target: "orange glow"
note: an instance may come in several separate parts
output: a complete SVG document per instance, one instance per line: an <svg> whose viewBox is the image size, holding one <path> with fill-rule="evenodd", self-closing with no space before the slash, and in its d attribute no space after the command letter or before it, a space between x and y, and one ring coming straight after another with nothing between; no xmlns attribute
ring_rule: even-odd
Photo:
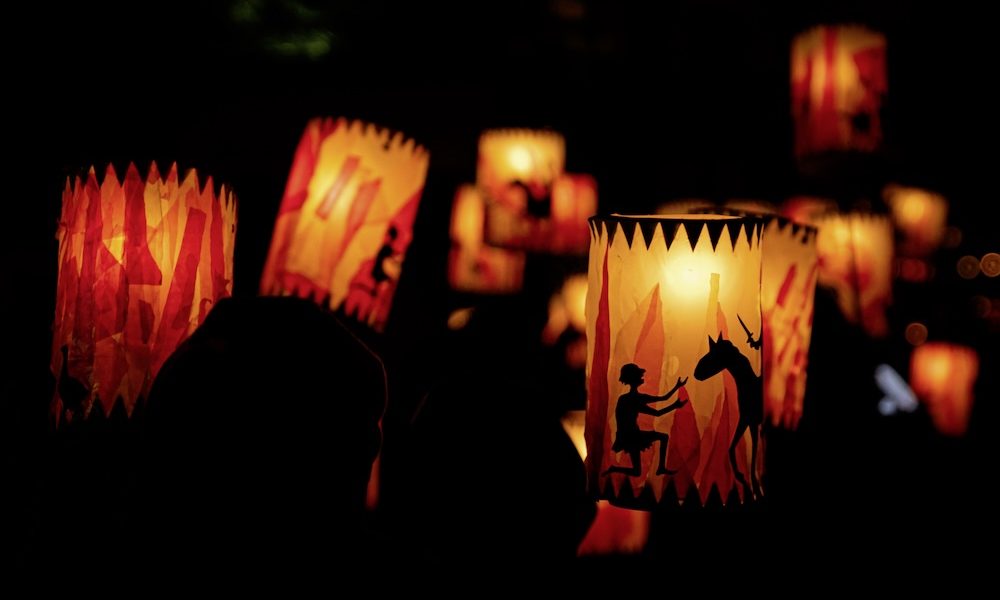
<svg viewBox="0 0 1000 600"><path fill-rule="evenodd" d="M549 305L549 319L543 331L543 341L548 344L554 344L565 330L570 327L582 334L586 329L586 318L585 314L588 280L585 274L571 275L565 280L561 289L552 296Z"/></svg>
<svg viewBox="0 0 1000 600"><path fill-rule="evenodd" d="M910 345L918 346L926 342L928 335L927 327L921 323L914 322L907 325L905 332L905 338Z"/></svg>
<svg viewBox="0 0 1000 600"><path fill-rule="evenodd" d="M217 192L210 176L202 183L193 169L181 180L175 163L163 178L153 163L144 179L132 163L121 181L109 165L101 183L92 167L85 177L66 182L57 236L59 243L58 282L50 368L58 381L51 409L54 421L84 419L95 409L106 415L118 404L129 414L148 394L151 384L164 362L187 336L197 328L217 301L231 295L236 218L236 199L224 185Z"/></svg>
<svg viewBox="0 0 1000 600"><path fill-rule="evenodd" d="M900 247L900 253L907 256L924 257L939 247L945 234L948 205L947 200L941 195L917 188L889 185L883 192L884 197L890 208L894 224L903 233L904 239Z"/></svg>
<svg viewBox="0 0 1000 600"><path fill-rule="evenodd" d="M1000 275L1000 254L994 253L987 253L982 258L980 262L980 267L984 275L991 278Z"/></svg>
<svg viewBox="0 0 1000 600"><path fill-rule="evenodd" d="M499 294L518 292L522 287L525 256L521 253L488 246L483 243L486 205L483 197L473 185L463 185L457 190L453 206L451 224L451 248L449 256L448 278L452 289L471 292Z"/></svg>
<svg viewBox="0 0 1000 600"><path fill-rule="evenodd" d="M795 124L795 155L800 156L829 151L874 151L882 142L881 117L882 102L888 90L885 61L886 41L883 35L855 25L816 27L800 34L794 39L791 52L791 88L792 114Z"/></svg>
<svg viewBox="0 0 1000 600"><path fill-rule="evenodd" d="M423 188L429 160L427 152L413 141L363 122L329 118L310 121L297 149L276 222L270 250L261 283L262 295L295 295L314 300L380 330L385 326L405 255L412 238L413 225Z"/></svg>
<svg viewBox="0 0 1000 600"><path fill-rule="evenodd" d="M823 215L837 211L837 204L831 200L802 196L788 199L782 206L781 214L792 221L797 223L811 225L815 226Z"/></svg>
<svg viewBox="0 0 1000 600"><path fill-rule="evenodd" d="M763 444L756 444L763 419L761 284L761 222L755 219L710 215L675 217L614 215L593 218L587 301L587 470L591 491L618 506L647 509L663 501L682 502L692 494L703 504L715 489L723 502L745 502L762 494L758 481L763 470ZM736 450L730 459L729 447L734 442Z"/></svg>
<svg viewBox="0 0 1000 600"><path fill-rule="evenodd" d="M960 258L956 266L957 271L960 277L964 279L973 279L978 276L980 269L980 262L976 257L967 255Z"/></svg>
<svg viewBox="0 0 1000 600"><path fill-rule="evenodd" d="M819 257L819 284L834 289L842 313L850 323L860 323L868 334L877 337L883 337L888 331L885 309L891 302L892 267L893 261L893 238L891 225L887 217L862 213L839 214L827 214L818 220L817 250Z"/></svg>
<svg viewBox="0 0 1000 600"><path fill-rule="evenodd" d="M660 205L656 210L656 214L664 216L673 215L681 215L698 213L706 211L715 207L714 203L710 201L701 199L681 199L667 202Z"/></svg>
<svg viewBox="0 0 1000 600"><path fill-rule="evenodd" d="M926 404L935 426L943 434L960 437L966 431L974 397L973 390L978 373L979 361L976 351L967 347L933 341L916 348L911 357L911 387L919 399Z"/></svg>
<svg viewBox="0 0 1000 600"><path fill-rule="evenodd" d="M733 199L725 202L724 208L733 211L739 211L764 215L773 215L779 212L777 207L773 204L767 201L748 199Z"/></svg>
<svg viewBox="0 0 1000 600"><path fill-rule="evenodd" d="M565 159L565 142L563 136L555 132L523 129L488 130L482 134L479 141L479 154L477 170L477 184L492 200L504 197L506 189L517 181L530 189L550 187L553 181L564 171Z"/></svg>

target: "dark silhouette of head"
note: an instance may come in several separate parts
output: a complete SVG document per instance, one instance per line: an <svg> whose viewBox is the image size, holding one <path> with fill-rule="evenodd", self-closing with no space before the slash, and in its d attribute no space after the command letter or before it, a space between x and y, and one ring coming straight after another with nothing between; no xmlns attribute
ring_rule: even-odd
<svg viewBox="0 0 1000 600"><path fill-rule="evenodd" d="M351 549L352 540L357 540L369 473L381 441L378 422L385 404L385 381L381 361L330 314L309 301L292 298L254 298L220 301L200 328L166 362L153 387L146 416L149 462L146 484L161 539L178 542L198 560L230 562L243 568L251 564L301 560L318 541L326 548Z"/></svg>
<svg viewBox="0 0 1000 600"><path fill-rule="evenodd" d="M694 376L698 381L703 381L716 375L726 368L731 361L742 355L730 340L724 339L721 330L718 339L714 340L708 335L709 351L699 361L696 366L694 372Z"/></svg>
<svg viewBox="0 0 1000 600"><path fill-rule="evenodd" d="M645 369L644 369L633 363L629 363L622 366L620 373L619 381L627 385L636 386L641 385L644 381L644 377Z"/></svg>

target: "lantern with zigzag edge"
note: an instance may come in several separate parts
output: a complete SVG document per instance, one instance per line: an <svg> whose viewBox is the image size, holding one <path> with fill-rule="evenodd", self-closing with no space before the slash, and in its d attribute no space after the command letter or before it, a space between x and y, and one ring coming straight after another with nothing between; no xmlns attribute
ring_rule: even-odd
<svg viewBox="0 0 1000 600"><path fill-rule="evenodd" d="M616 216L591 218L592 231L587 306L588 359L587 472L592 492L618 505L647 509L666 499L707 501L715 493L723 501L748 501L761 495L764 447L759 438L763 414L760 290L762 224L758 219L712 215L643 217Z"/></svg>
<svg viewBox="0 0 1000 600"><path fill-rule="evenodd" d="M484 245L485 201L477 188L471 185L463 185L457 190L453 205L451 220L451 247L449 255L448 278L452 288L461 291L490 294L504 294L517 292L522 288L525 259L524 253Z"/></svg>
<svg viewBox="0 0 1000 600"><path fill-rule="evenodd" d="M893 232L891 223L886 216L855 212L828 214L817 219L817 251L819 258L819 284L833 289L842 314L849 323L858 323L870 336L883 337L889 330L885 311L892 299Z"/></svg>
<svg viewBox="0 0 1000 600"><path fill-rule="evenodd" d="M898 249L901 255L912 257L925 257L938 248L944 236L947 218L948 202L942 195L918 188L895 185L887 185L883 192L883 197L890 208L893 224L903 233L903 240Z"/></svg>
<svg viewBox="0 0 1000 600"><path fill-rule="evenodd" d="M791 110L795 126L795 154L799 157L829 151L875 151L882 143L881 110L887 88L886 63L885 59L886 43L884 35L856 25L819 26L795 36L791 51Z"/></svg>
<svg viewBox="0 0 1000 600"><path fill-rule="evenodd" d="M932 342L916 347L911 357L910 382L915 395L926 405L935 427L943 434L951 436L962 436L966 431L974 397L973 392L979 368L979 357L973 348L941 342Z"/></svg>
<svg viewBox="0 0 1000 600"><path fill-rule="evenodd" d="M202 322L216 301L232 294L233 256L236 222L236 199L224 185L217 194L210 176L202 186L194 169L181 180L175 163L163 179L154 162L144 180L133 163L129 165L122 181L110 165L101 182L92 167L85 177L66 182L57 237L59 241L58 277L51 368L58 381L51 408L55 423L81 419L96 410L106 415L119 404L129 416L146 395L161 366L183 340Z"/></svg>
<svg viewBox="0 0 1000 600"><path fill-rule="evenodd" d="M313 299L380 331L386 323L405 254L412 238L413 226L430 159L423 147L400 134L357 121L327 118L310 121L298 147L277 219L261 284L262 295L293 295Z"/></svg>

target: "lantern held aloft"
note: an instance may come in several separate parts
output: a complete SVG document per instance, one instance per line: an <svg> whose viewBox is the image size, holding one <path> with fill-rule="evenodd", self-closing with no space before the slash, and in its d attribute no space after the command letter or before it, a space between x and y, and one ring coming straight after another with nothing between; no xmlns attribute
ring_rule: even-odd
<svg viewBox="0 0 1000 600"><path fill-rule="evenodd" d="M56 423L80 420L98 410L106 415L119 406L129 415L146 398L155 376L172 352L200 324L217 301L231 295L237 200L224 185L216 192L211 177L201 183L194 169L181 179L175 163L164 178L153 163L144 179L132 163L121 180L110 165L101 182L92 167L85 177L66 182L57 236L59 241L58 277L51 368L58 381L51 411Z"/></svg>
<svg viewBox="0 0 1000 600"><path fill-rule="evenodd" d="M413 227L429 163L428 153L411 139L359 121L326 118L310 121L299 144L280 207L261 284L262 295L294 295L311 298L380 331L386 323L407 249L412 239Z"/></svg>
<svg viewBox="0 0 1000 600"><path fill-rule="evenodd" d="M694 499L703 504L716 494L721 502L750 500L760 496L764 446L759 439L763 416L761 285L761 222L756 219L708 215L675 217L600 216L591 219L592 236L587 304L588 359L587 469L590 488L598 496L620 506L649 509L660 502Z"/></svg>
<svg viewBox="0 0 1000 600"><path fill-rule="evenodd" d="M800 34L793 41L791 52L791 98L795 132L795 153L798 157L830 151L855 151L870 152L876 150L882 143L882 106L888 90L886 70L886 41L884 35L856 25L817 26Z"/></svg>

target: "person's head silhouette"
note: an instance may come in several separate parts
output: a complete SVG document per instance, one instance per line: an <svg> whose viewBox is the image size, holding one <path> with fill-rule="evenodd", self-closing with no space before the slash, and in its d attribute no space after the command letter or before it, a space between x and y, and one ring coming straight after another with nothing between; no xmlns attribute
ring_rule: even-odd
<svg viewBox="0 0 1000 600"><path fill-rule="evenodd" d="M644 381L644 377L645 369L644 369L633 363L629 363L622 366L620 373L619 381L627 385L634 386L641 385Z"/></svg>

